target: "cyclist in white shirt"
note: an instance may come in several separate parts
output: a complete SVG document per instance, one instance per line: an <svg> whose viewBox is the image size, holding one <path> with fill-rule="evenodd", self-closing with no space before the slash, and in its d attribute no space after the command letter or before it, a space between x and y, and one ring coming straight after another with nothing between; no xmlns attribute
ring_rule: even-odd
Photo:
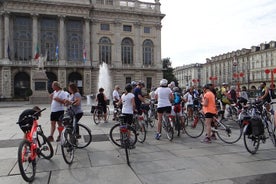
<svg viewBox="0 0 276 184"><path fill-rule="evenodd" d="M161 136L161 129L162 125L161 124L162 120L162 116L164 112L169 113L171 113L172 106L171 101L172 101L174 97L172 91L168 86L168 82L166 79L162 79L160 82L160 87L157 88L155 92L155 98L158 102L157 105L158 121L157 128L157 132L155 138L157 140L159 140Z"/></svg>

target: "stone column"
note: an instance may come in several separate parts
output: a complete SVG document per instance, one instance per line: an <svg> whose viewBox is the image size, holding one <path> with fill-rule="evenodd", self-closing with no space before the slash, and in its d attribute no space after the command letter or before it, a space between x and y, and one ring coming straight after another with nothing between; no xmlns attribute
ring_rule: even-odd
<svg viewBox="0 0 276 184"><path fill-rule="evenodd" d="M62 88L68 87L66 86L67 84L66 69L59 69L58 72L58 80L60 83Z"/></svg>
<svg viewBox="0 0 276 184"><path fill-rule="evenodd" d="M85 20L85 27L84 34L82 35L86 36L84 38L84 45L86 52L86 61L85 65L88 66L90 66L90 49L91 51L90 46L90 19L87 17Z"/></svg>
<svg viewBox="0 0 276 184"><path fill-rule="evenodd" d="M32 33L33 31L32 38L32 56L34 57L36 53L36 48L38 45L38 14L32 14L33 22L33 26Z"/></svg>
<svg viewBox="0 0 276 184"><path fill-rule="evenodd" d="M162 68L161 57L161 31L162 25L160 24L158 24L155 26L156 30L156 43L154 49L154 61L153 61L154 63L153 64L159 68L161 69Z"/></svg>
<svg viewBox="0 0 276 184"><path fill-rule="evenodd" d="M141 23L139 21L134 24L134 30L135 34L134 32L135 37L134 38L135 40L133 42L135 46L133 48L133 62L135 66L139 68L143 66L143 61L142 57L143 55L141 45L142 47L141 38Z"/></svg>
<svg viewBox="0 0 276 184"><path fill-rule="evenodd" d="M11 68L9 67L3 67L2 70L2 77L1 75L2 79L2 84L1 88L2 88L1 94L1 98L11 98L11 87L12 89L11 80Z"/></svg>
<svg viewBox="0 0 276 184"><path fill-rule="evenodd" d="M8 52L7 52L9 44L11 43L9 43L10 41L10 31L9 26L10 28L9 12L5 12L4 17L4 58L7 59L8 59Z"/></svg>
<svg viewBox="0 0 276 184"><path fill-rule="evenodd" d="M65 58L66 54L65 43L65 39L64 35L66 34L64 21L65 17L62 15L60 16L59 17L59 39L58 43L59 51L59 62L60 64L58 65L65 65Z"/></svg>
<svg viewBox="0 0 276 184"><path fill-rule="evenodd" d="M3 29L2 28L4 27L3 22L3 15L4 14L0 13L0 59L2 59L4 55L3 54L4 43L3 42Z"/></svg>
<svg viewBox="0 0 276 184"><path fill-rule="evenodd" d="M97 30L97 20L92 20L91 29L91 42L92 48L90 48L91 56L92 54L91 59L91 64L93 67L97 67L99 64L98 52L98 48L97 41L98 43Z"/></svg>
<svg viewBox="0 0 276 184"><path fill-rule="evenodd" d="M83 89L83 94L86 95L90 95L92 93L91 88L92 81L91 80L91 70L87 69L84 70L83 84L84 88Z"/></svg>
<svg viewBox="0 0 276 184"><path fill-rule="evenodd" d="M121 40L122 42L121 38L120 33L121 35L121 29L122 29L121 27L122 25L120 20L116 19L114 23L114 46L112 46L112 59L114 63L111 64L116 65L116 68L120 68L122 67L121 52Z"/></svg>

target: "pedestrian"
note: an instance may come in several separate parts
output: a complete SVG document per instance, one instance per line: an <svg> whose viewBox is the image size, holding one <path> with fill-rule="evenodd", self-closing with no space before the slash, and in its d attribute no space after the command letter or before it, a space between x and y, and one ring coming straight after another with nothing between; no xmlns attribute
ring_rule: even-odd
<svg viewBox="0 0 276 184"><path fill-rule="evenodd" d="M54 81L52 84L53 93L50 94L50 97L52 101L51 104L51 113L50 118L51 124L50 135L48 138L48 139L50 142L54 141L54 140L53 136L56 128L56 124L58 124L58 131L59 135L58 135L56 140L57 142L61 140L60 139L61 132L63 129L61 118L63 116L64 112L64 103L66 99L67 101L66 94L62 89L60 84L58 81Z"/></svg>
<svg viewBox="0 0 276 184"><path fill-rule="evenodd" d="M96 97L96 100L98 104L97 103L98 108L101 108L104 114L104 122L107 123L107 98L105 94L104 93L104 88L99 88L99 92Z"/></svg>
<svg viewBox="0 0 276 184"><path fill-rule="evenodd" d="M202 104L204 116L205 116L206 136L202 141L202 142L207 143L211 143L211 133L212 135L211 128L211 124L213 120L213 117L217 114L215 98L215 96L212 91L211 93L210 86L208 85L204 85L203 89L204 93Z"/></svg>
<svg viewBox="0 0 276 184"><path fill-rule="evenodd" d="M68 87L68 91L70 92L70 96L69 96L68 100L65 100L65 105L72 105L72 109L74 113L76 122L75 121L76 125L82 117L83 115L81 96L81 95L77 86L75 83L70 83ZM76 131L77 135L77 138L80 138L78 126L75 127L77 127Z"/></svg>
<svg viewBox="0 0 276 184"><path fill-rule="evenodd" d="M120 100L120 96L119 91L120 88L119 85L115 85L112 95L113 99L113 103L114 109L119 108L119 106L117 105ZM115 117L116 113L113 113L113 120L115 120Z"/></svg>
<svg viewBox="0 0 276 184"><path fill-rule="evenodd" d="M145 85L143 81L138 81L137 84L136 88L134 89L135 101L136 109L139 115L143 114L142 113L142 103L145 103L145 99L142 94L142 88L146 86Z"/></svg>
<svg viewBox="0 0 276 184"><path fill-rule="evenodd" d="M155 92L155 98L157 101L157 114L158 118L157 127L157 131L155 137L156 140L159 140L161 136L162 118L163 113L167 113L170 114L172 109L172 105L171 102L174 98L172 91L168 86L168 82L166 79L162 79L160 82L160 87L157 88Z"/></svg>

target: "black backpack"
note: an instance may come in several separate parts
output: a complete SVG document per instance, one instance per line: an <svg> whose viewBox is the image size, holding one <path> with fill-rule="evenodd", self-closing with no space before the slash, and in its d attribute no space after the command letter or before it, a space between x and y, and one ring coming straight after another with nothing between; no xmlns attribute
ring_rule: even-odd
<svg viewBox="0 0 276 184"><path fill-rule="evenodd" d="M252 117L250 120L250 126L252 133L252 135L256 136L263 135L264 133L264 125L261 118L259 117Z"/></svg>

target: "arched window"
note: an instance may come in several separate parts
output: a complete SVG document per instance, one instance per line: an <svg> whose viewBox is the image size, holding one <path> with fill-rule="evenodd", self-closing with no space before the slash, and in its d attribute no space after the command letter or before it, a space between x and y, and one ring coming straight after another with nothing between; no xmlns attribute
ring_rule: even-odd
<svg viewBox="0 0 276 184"><path fill-rule="evenodd" d="M133 43L131 39L130 38L126 38L124 39L123 40L121 46L121 52L122 64L133 64Z"/></svg>
<svg viewBox="0 0 276 184"><path fill-rule="evenodd" d="M69 61L82 61L83 47L83 40L82 36L83 30L82 22L81 21L73 20L69 20L66 25L67 39L67 56Z"/></svg>
<svg viewBox="0 0 276 184"><path fill-rule="evenodd" d="M58 33L58 23L56 19L43 18L41 21L41 36L42 34L41 41L41 53L43 56L47 56L47 61L55 61L56 59L55 55L56 51L56 48L58 41L57 37Z"/></svg>
<svg viewBox="0 0 276 184"><path fill-rule="evenodd" d="M24 17L16 16L14 20L14 59L17 60L25 61L33 59L32 58L32 22L31 18L27 17Z"/></svg>
<svg viewBox="0 0 276 184"><path fill-rule="evenodd" d="M108 64L112 63L111 62L111 43L110 39L106 37L102 37L99 42L99 60L100 62L104 62Z"/></svg>
<svg viewBox="0 0 276 184"><path fill-rule="evenodd" d="M153 52L154 54L153 49L154 51L153 47L153 43L152 41L147 39L147 40L144 41L143 46L143 64L146 65L152 65L153 63Z"/></svg>

